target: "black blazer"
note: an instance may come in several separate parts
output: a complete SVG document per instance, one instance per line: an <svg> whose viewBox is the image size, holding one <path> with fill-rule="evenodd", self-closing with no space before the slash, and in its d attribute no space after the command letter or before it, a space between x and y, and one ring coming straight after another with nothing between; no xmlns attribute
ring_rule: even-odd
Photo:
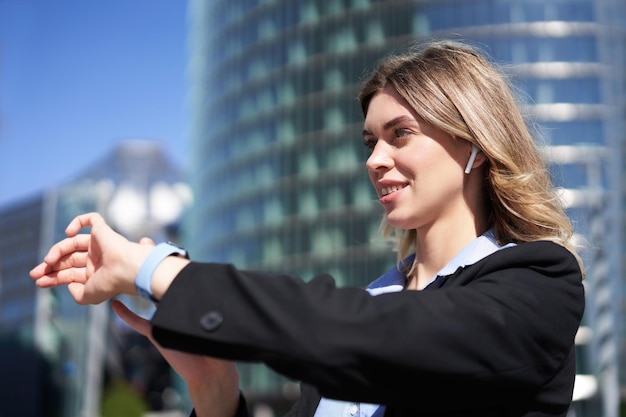
<svg viewBox="0 0 626 417"><path fill-rule="evenodd" d="M337 288L331 276L321 275L307 282L292 276L238 270L231 265L191 263L176 278L162 300L152 320L154 338L165 347L234 360L262 362L280 373L307 384L290 416L313 416L320 395L343 400L383 404L387 406L386 416L565 416L571 400L575 373L574 338L583 314L584 300L581 271L573 255L557 244L542 241L522 244L499 251L442 279L440 288L370 296L363 288Z"/></svg>

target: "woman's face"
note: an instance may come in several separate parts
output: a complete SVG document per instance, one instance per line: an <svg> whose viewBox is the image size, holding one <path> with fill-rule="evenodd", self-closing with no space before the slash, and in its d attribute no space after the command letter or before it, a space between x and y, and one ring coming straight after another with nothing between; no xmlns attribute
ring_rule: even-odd
<svg viewBox="0 0 626 417"><path fill-rule="evenodd" d="M419 229L431 226L444 219L448 225L453 226L455 220L467 221L467 206L463 198L464 172L471 150L471 143L457 139L420 119L403 98L391 87L387 87L375 95L370 102L364 124L363 137L371 153L366 164L370 179L375 188L380 201L385 209L388 223L395 227L406 229Z"/></svg>

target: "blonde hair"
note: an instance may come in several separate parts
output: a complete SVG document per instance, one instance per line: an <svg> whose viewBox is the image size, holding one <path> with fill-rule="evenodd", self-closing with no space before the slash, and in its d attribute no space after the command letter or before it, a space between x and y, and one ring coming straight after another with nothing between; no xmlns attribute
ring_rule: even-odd
<svg viewBox="0 0 626 417"><path fill-rule="evenodd" d="M576 256L582 269L582 264L571 242L573 228L554 189L545 164L540 155L539 149L522 114L507 78L472 47L458 42L440 41L426 44L416 50L384 59L365 83L359 96L362 113L366 115L372 96L387 86L392 86L407 102L422 119L449 134L477 145L487 158L485 185L490 213L489 224L500 244L549 240L564 246ZM394 229L383 220L384 234L396 241L399 259L403 259L415 249L416 231Z"/></svg>

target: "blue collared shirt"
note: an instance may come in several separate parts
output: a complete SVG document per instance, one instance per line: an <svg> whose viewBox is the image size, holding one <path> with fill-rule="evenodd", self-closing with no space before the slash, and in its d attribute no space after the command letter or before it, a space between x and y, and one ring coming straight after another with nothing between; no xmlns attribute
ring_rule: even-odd
<svg viewBox="0 0 626 417"><path fill-rule="evenodd" d="M458 268L474 264L489 255L499 250L516 245L512 243L502 246L498 245L492 230L489 230L468 244L426 284L426 287L434 282L438 276L452 275ZM380 417L384 415L385 407L377 404L349 402L322 398L313 417ZM366 290L373 296L385 293L398 292L405 288L407 280L406 275L396 266L384 274L369 285ZM404 260L403 265L410 265L413 261L414 255Z"/></svg>

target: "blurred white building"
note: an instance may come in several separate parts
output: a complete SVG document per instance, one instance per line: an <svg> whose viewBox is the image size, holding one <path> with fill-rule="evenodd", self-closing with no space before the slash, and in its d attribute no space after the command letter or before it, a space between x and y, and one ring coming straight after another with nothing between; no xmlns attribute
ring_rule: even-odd
<svg viewBox="0 0 626 417"><path fill-rule="evenodd" d="M0 415L18 415L23 416L60 415L67 417L98 416L104 384L105 371L124 373L117 342L126 335L110 333L123 327L112 325L108 303L86 307L75 304L64 287L50 290L36 289L27 272L39 262L52 244L65 237L64 229L74 216L91 211L100 212L114 228L131 239L147 236L157 241L177 238L180 219L193 200L180 168L172 163L158 142L146 140L126 140L84 172L79 173L71 180L31 198L0 210L0 248L6 249L0 253L0 310L0 341L6 341L5 361L21 357L15 350L28 350L42 364L25 375L18 372L25 363L15 364L16 372L2 372L0 386L4 393L23 390L25 386L36 387L30 400L8 395L0 396ZM16 374L25 379L21 385L16 384ZM147 307L140 303L136 309Z"/></svg>

